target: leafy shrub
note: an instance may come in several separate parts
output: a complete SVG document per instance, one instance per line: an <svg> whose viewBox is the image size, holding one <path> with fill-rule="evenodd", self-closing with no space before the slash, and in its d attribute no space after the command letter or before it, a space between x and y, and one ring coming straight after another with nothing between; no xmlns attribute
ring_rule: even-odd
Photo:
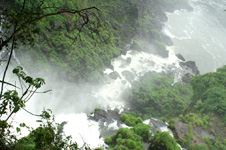
<svg viewBox="0 0 226 150"><path fill-rule="evenodd" d="M180 150L180 148L177 144L174 138L171 136L170 135L168 132L158 132L160 131L156 132L156 133L153 140L150 145L150 149L157 150Z"/></svg>

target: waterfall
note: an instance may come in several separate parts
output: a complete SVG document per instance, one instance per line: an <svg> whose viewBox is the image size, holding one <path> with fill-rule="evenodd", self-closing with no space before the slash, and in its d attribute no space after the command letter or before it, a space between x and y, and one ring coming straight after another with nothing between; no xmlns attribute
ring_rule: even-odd
<svg viewBox="0 0 226 150"><path fill-rule="evenodd" d="M42 106L53 109L56 114L56 121L61 122L66 121L67 123L64 127L64 131L66 135L71 135L74 141L78 142L78 146L83 146L84 142L92 148L100 147L104 145L103 137L100 136L99 123L88 119L87 110L94 110L96 106L106 110L118 108L121 112L125 107L124 101L121 97L121 93L132 86L132 82L137 80L146 73L150 71L154 71L159 73L164 72L172 72L174 75L174 82L182 81L181 77L184 75L184 71L180 64L181 60L176 57L175 53L180 53L188 59L197 61L203 73L209 70L212 71L221 65L226 63L225 61L226 51L222 48L226 46L224 42L226 39L226 30L222 28L226 23L217 19L213 21L224 31L213 31L213 24L207 25L207 23L211 23L212 19L207 16L203 20L204 10L213 12L213 10L209 8L212 4L218 8L223 8L219 0L215 2L211 1L201 3L196 0L191 0L191 4L195 8L193 12L189 12L184 10L176 11L172 14L168 14L169 21L165 25L163 32L172 38L174 45L166 48L169 50L169 56L165 58L143 51L137 51L129 49L125 55L122 55L112 60L113 69L106 68L103 75L106 76L106 80L103 85L94 87L91 85L85 86L75 85L72 83L68 83L63 86L65 82L57 81L54 82L56 89L53 89L52 95L50 94L40 96L40 95L34 97L34 102L28 102L26 109L38 112L42 111ZM15 120L17 120L35 128L39 125L34 121L38 118L29 115L22 111L21 111L15 116ZM21 65L15 54L14 55L15 63ZM114 122L108 128L118 128ZM88 88L78 94L77 93L84 89L82 87ZM209 57L208 65L204 64ZM6 52L2 51L0 54L2 56ZM205 34L208 38L203 38ZM210 64L213 60L214 64ZM164 126L162 130L166 130ZM25 135L28 134L25 130Z"/></svg>

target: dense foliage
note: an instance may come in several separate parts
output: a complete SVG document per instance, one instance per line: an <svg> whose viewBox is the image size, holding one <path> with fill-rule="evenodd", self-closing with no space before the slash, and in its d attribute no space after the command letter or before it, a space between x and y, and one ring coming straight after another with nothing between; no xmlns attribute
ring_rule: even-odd
<svg viewBox="0 0 226 150"><path fill-rule="evenodd" d="M119 150L143 150L144 148L143 142L148 142L151 135L150 131L150 126L142 123L144 121L140 118L136 118L130 115L124 114L122 114L121 117L122 120L125 121L126 125L127 125L133 128L121 128L118 130L117 130L116 134L109 137L105 138L105 143L109 145L109 149L112 150L118 149Z"/></svg>
<svg viewBox="0 0 226 150"><path fill-rule="evenodd" d="M156 132L155 136L149 148L150 150L154 149L152 150L180 150L180 148L177 144L176 140L167 132Z"/></svg>
<svg viewBox="0 0 226 150"><path fill-rule="evenodd" d="M194 93L193 97L193 101L191 104L191 108L193 108L199 112L202 113L208 113L212 112L217 113L225 122L226 120L226 71L226 66L222 67L224 68L218 68L216 72L212 73L208 73L198 77L198 76L193 78L191 82L191 84L193 88Z"/></svg>
<svg viewBox="0 0 226 150"><path fill-rule="evenodd" d="M168 118L175 117L181 114L186 109L190 102L190 97L192 96L192 92L191 88L189 84L183 84L179 82L173 84L174 81L173 76L162 75L155 73L148 73L139 81L133 85L133 87L125 94L126 100L130 102L128 102L131 109L133 115L143 117L141 118L147 119L153 117L163 117Z"/></svg>
<svg viewBox="0 0 226 150"><path fill-rule="evenodd" d="M178 117L184 123L188 124L193 131L191 129L186 136L186 139L179 139L180 144L192 150L207 149L213 150L218 149L226 149L226 131L225 133L226 127L225 119L226 113L226 99L225 95L226 87L225 82L226 84L226 66L222 66L224 67L220 68L215 72L207 73L203 75L194 77L192 78L191 83L193 90L193 94L191 104L187 108L183 114ZM200 135L200 130L202 130L208 135ZM198 140L200 145L194 145L194 142Z"/></svg>
<svg viewBox="0 0 226 150"><path fill-rule="evenodd" d="M46 114L40 119L42 120L37 120L37 122L40 122L40 126L38 128L30 130L30 131L29 135L18 140L12 147L13 149L18 150L45 150L43 149L59 150L66 149L75 150L79 149L76 142L72 142L71 137L64 137L62 130L63 126L57 123L55 123L54 117L51 117L51 111L49 110L50 111L45 111L42 113Z"/></svg>
<svg viewBox="0 0 226 150"><path fill-rule="evenodd" d="M71 15L70 13L65 13L60 16L45 17L39 24L41 36L36 37L36 43L34 48L27 47L21 48L18 54L26 68L40 70L46 67L49 69L53 67L59 67L64 70L63 72L67 74L68 78L78 81L83 80L96 81L100 78L104 68L107 67L111 67L111 59L122 53L124 46L129 43L132 38L145 39L152 43L154 49L158 49L156 53L166 57L168 53L166 50L165 44L171 44L170 39L161 33L162 22L165 21L166 16L164 11L172 11L171 6L175 7L174 3L184 3L186 0L182 2L178 0L169 0L158 2L154 0L148 1L140 1L132 0L118 1L88 0L71 0L63 1L52 0L44 2L43 7L55 6L51 9L43 9L43 13L50 13L55 11L55 7L74 9L80 9L95 6L99 9L98 13L91 11L85 15L90 16L84 29L81 24L84 20L79 14L75 15ZM30 1L31 5L27 5L28 9L39 1L36 2ZM21 5L23 1L21 0L17 0L17 4ZM31 63L32 61L32 67L29 67Z"/></svg>

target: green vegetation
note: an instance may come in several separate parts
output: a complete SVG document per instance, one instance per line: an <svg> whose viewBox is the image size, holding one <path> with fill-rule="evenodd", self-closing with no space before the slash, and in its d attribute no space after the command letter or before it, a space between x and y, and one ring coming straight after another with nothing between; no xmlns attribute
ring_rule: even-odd
<svg viewBox="0 0 226 150"><path fill-rule="evenodd" d="M12 2L13 8L9 10L1 8L4 17L3 27L6 31L6 34L1 34L0 51L6 47L10 52L9 63L14 49L24 63L37 70L42 70L43 66L50 68L61 68L65 74L69 73L73 80L80 81L97 81L101 76L102 72L105 67L111 67L111 59L119 55L123 52L124 45L134 38L134 48L138 50L144 49L138 39L143 39L154 46L158 50L158 54L166 58L168 54L165 46L171 42L161 32L162 21L166 20L165 10L171 11L175 3L181 6L184 2L177 0L167 0L159 1L153 0L147 1L127 0L123 1L117 0L110 2L106 0L67 0L63 1L59 0L53 0L45 1L39 0L35 1L31 0L17 0ZM132 89L126 92L125 97L131 109L129 114L122 114L121 118L130 128L122 128L117 131L116 134L106 138L105 141L110 147L110 149L134 149L138 150L144 148L143 142L148 142L151 135L149 125L144 125L142 118L147 118L156 117L161 118L165 121L179 116L180 120L190 125L189 132L184 139L177 140L190 150L220 150L226 149L226 135L225 131L226 115L226 65L222 68L220 68L214 73L210 73L200 76L194 77L191 82L194 94L191 100L192 92L190 84L176 83L172 85L173 81L173 76L154 73L146 74L141 80L134 84ZM72 142L70 137L63 138L60 131L62 127L55 122L48 111L44 111L41 115L40 126L36 129L29 129L31 134L18 140L10 130L14 127L9 123L9 119L21 109L25 109L26 103L41 86L45 83L43 79L39 78L34 79L26 75L22 67L17 67L12 71L19 79L21 86L22 92L21 96L18 91L18 87L12 84L5 82L3 76L0 98L0 145L2 149L14 149L18 150L27 149L78 149L76 142ZM156 150L160 149L173 150L179 149L174 139L166 132L157 132L149 147ZM196 127L200 127L214 136L214 140L192 133ZM204 144L196 145L191 145L194 138L202 139ZM4 83L11 86L16 89L3 92ZM23 122L20 126L15 128L17 132L21 132L21 128L26 126ZM25 46L17 50L21 45ZM27 54L32 56L27 58ZM23 8L24 1L26 4ZM33 46L32 49L28 45ZM131 114L139 118L133 117Z"/></svg>
<svg viewBox="0 0 226 150"><path fill-rule="evenodd" d="M20 87L15 86L10 84L10 86L14 86L15 90L8 90L0 95L1 104L0 105L0 118L1 116L0 125L0 145L1 149L5 149L9 150L13 149L20 150L28 150L32 149L36 150L45 149L49 149L59 150L63 148L67 149L68 148L73 150L78 149L77 144L72 142L70 137L64 138L59 131L60 131L61 126L55 122L54 118L51 115L51 110L43 111L41 115L35 115L40 117L42 120L37 120L41 125L36 129L30 129L26 124L22 123L16 128L11 124L11 117L22 109L33 114L25 109L26 104L36 92L45 82L43 79L39 78L34 79L31 77L26 75L22 67L18 66L12 71L18 78L20 82ZM18 134L21 132L21 128L26 128L30 131L29 135L18 140L11 130L15 128ZM19 94L19 89L22 89L22 94ZM2 90L3 92L3 87Z"/></svg>
<svg viewBox="0 0 226 150"><path fill-rule="evenodd" d="M150 126L142 123L144 121L140 118L136 118L130 115L125 114L121 114L121 119L129 126L133 128L121 128L118 130L117 130L116 134L109 137L105 138L105 143L109 145L109 149L112 150L118 149L119 150L144 150L143 142L148 142L151 135L150 130Z"/></svg>
<svg viewBox="0 0 226 150"><path fill-rule="evenodd" d="M157 150L180 150L180 148L177 144L175 139L167 132L158 132L160 131L156 132L155 136L153 140L152 142L151 140L150 149Z"/></svg>
<svg viewBox="0 0 226 150"><path fill-rule="evenodd" d="M203 144L199 145L192 146L188 149L190 150L208 150L208 149L207 145Z"/></svg>
<svg viewBox="0 0 226 150"><path fill-rule="evenodd" d="M143 118L146 119L153 117L157 117L159 118L164 117L169 119L173 117L175 117L181 114L186 109L190 102L190 98L192 95L192 90L189 84L183 84L179 82L176 83L172 85L173 81L173 76L162 75L155 73L148 73L139 81L133 85L133 86L130 90L125 93L125 99L130 102L128 104L132 110L130 111L134 116L138 116Z"/></svg>
<svg viewBox="0 0 226 150"><path fill-rule="evenodd" d="M182 120L181 121L187 124L192 124L194 127L199 126L205 129L207 129L208 126L212 126L211 124L209 115L205 115L201 116L197 114L193 113L190 113L186 115L185 116L181 115L178 117Z"/></svg>
<svg viewBox="0 0 226 150"><path fill-rule="evenodd" d="M192 99L191 108L195 110L197 112L202 114L203 113L208 113L212 112L217 113L226 123L226 84L225 86L226 78L226 66L222 67L224 68L219 68L216 72L212 73L208 73L198 77L198 76L193 78L191 82L191 84L193 88L194 94Z"/></svg>
<svg viewBox="0 0 226 150"><path fill-rule="evenodd" d="M99 81L103 71L107 67L111 67L111 59L121 54L125 45L128 44L133 37L140 39L145 39L154 45L158 49L157 53L165 57L169 54L165 46L170 41L161 32L162 21L165 16L164 11L167 11L166 6L172 7L176 3L180 3L180 0L160 1L162 2L152 1L148 1L142 2L134 0L117 1L89 0L68 0L66 1L50 0L46 1L42 4L42 8L46 8L53 5L56 8L48 9L41 9L41 13L48 14L59 10L59 9L73 9L78 10L95 6L100 10L92 9L94 10L85 11L80 14L63 13L57 16L46 17L39 21L37 26L39 27L39 36L34 37L35 44L33 48L27 47L20 48L17 53L26 68L36 68L36 70L60 68L69 78L75 81ZM25 8L29 11L39 4L40 0L34 2L29 0ZM23 0L16 0L16 6L19 8L23 4ZM138 49L141 48L138 43ZM32 67L29 66L32 62ZM90 18L86 18L87 15Z"/></svg>
<svg viewBox="0 0 226 150"><path fill-rule="evenodd" d="M30 150L32 149L37 150L44 149L59 150L64 149L77 150L78 148L77 144L75 141L74 143L72 142L71 137L67 136L69 137L64 138L61 132L62 132L61 128L63 127L59 124L55 123L54 117L51 117L51 112L43 111L43 116L41 120L37 120L37 122L40 122L40 126L38 128L30 130L30 134L29 135L18 140L12 147L13 149L18 150Z"/></svg>
<svg viewBox="0 0 226 150"><path fill-rule="evenodd" d="M226 122L225 118L226 114L226 100L225 93L226 87L224 83L226 82L226 65L221 68L217 69L217 72L207 73L203 75L194 77L192 78L191 83L193 89L193 93L192 100L189 106L179 118L183 123L189 124L191 128L204 131L215 138L212 139L208 138L210 136L204 137L195 132L193 133L189 132L185 139L180 139L178 140L180 144L192 150L201 149L205 150L206 149L210 150L215 149L225 149L226 147L224 141L226 136L225 129ZM202 143L199 145L191 145L191 141L196 142L197 140ZM169 124L173 127L172 123Z"/></svg>

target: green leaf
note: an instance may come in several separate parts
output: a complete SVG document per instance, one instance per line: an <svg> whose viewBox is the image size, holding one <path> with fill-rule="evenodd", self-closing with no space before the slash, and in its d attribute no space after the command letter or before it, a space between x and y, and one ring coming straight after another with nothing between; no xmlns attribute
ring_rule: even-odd
<svg viewBox="0 0 226 150"><path fill-rule="evenodd" d="M19 73L19 69L18 68L14 68L16 69L13 69L13 73L15 74Z"/></svg>
<svg viewBox="0 0 226 150"><path fill-rule="evenodd" d="M17 134L18 133L22 130L20 128L16 127Z"/></svg>

